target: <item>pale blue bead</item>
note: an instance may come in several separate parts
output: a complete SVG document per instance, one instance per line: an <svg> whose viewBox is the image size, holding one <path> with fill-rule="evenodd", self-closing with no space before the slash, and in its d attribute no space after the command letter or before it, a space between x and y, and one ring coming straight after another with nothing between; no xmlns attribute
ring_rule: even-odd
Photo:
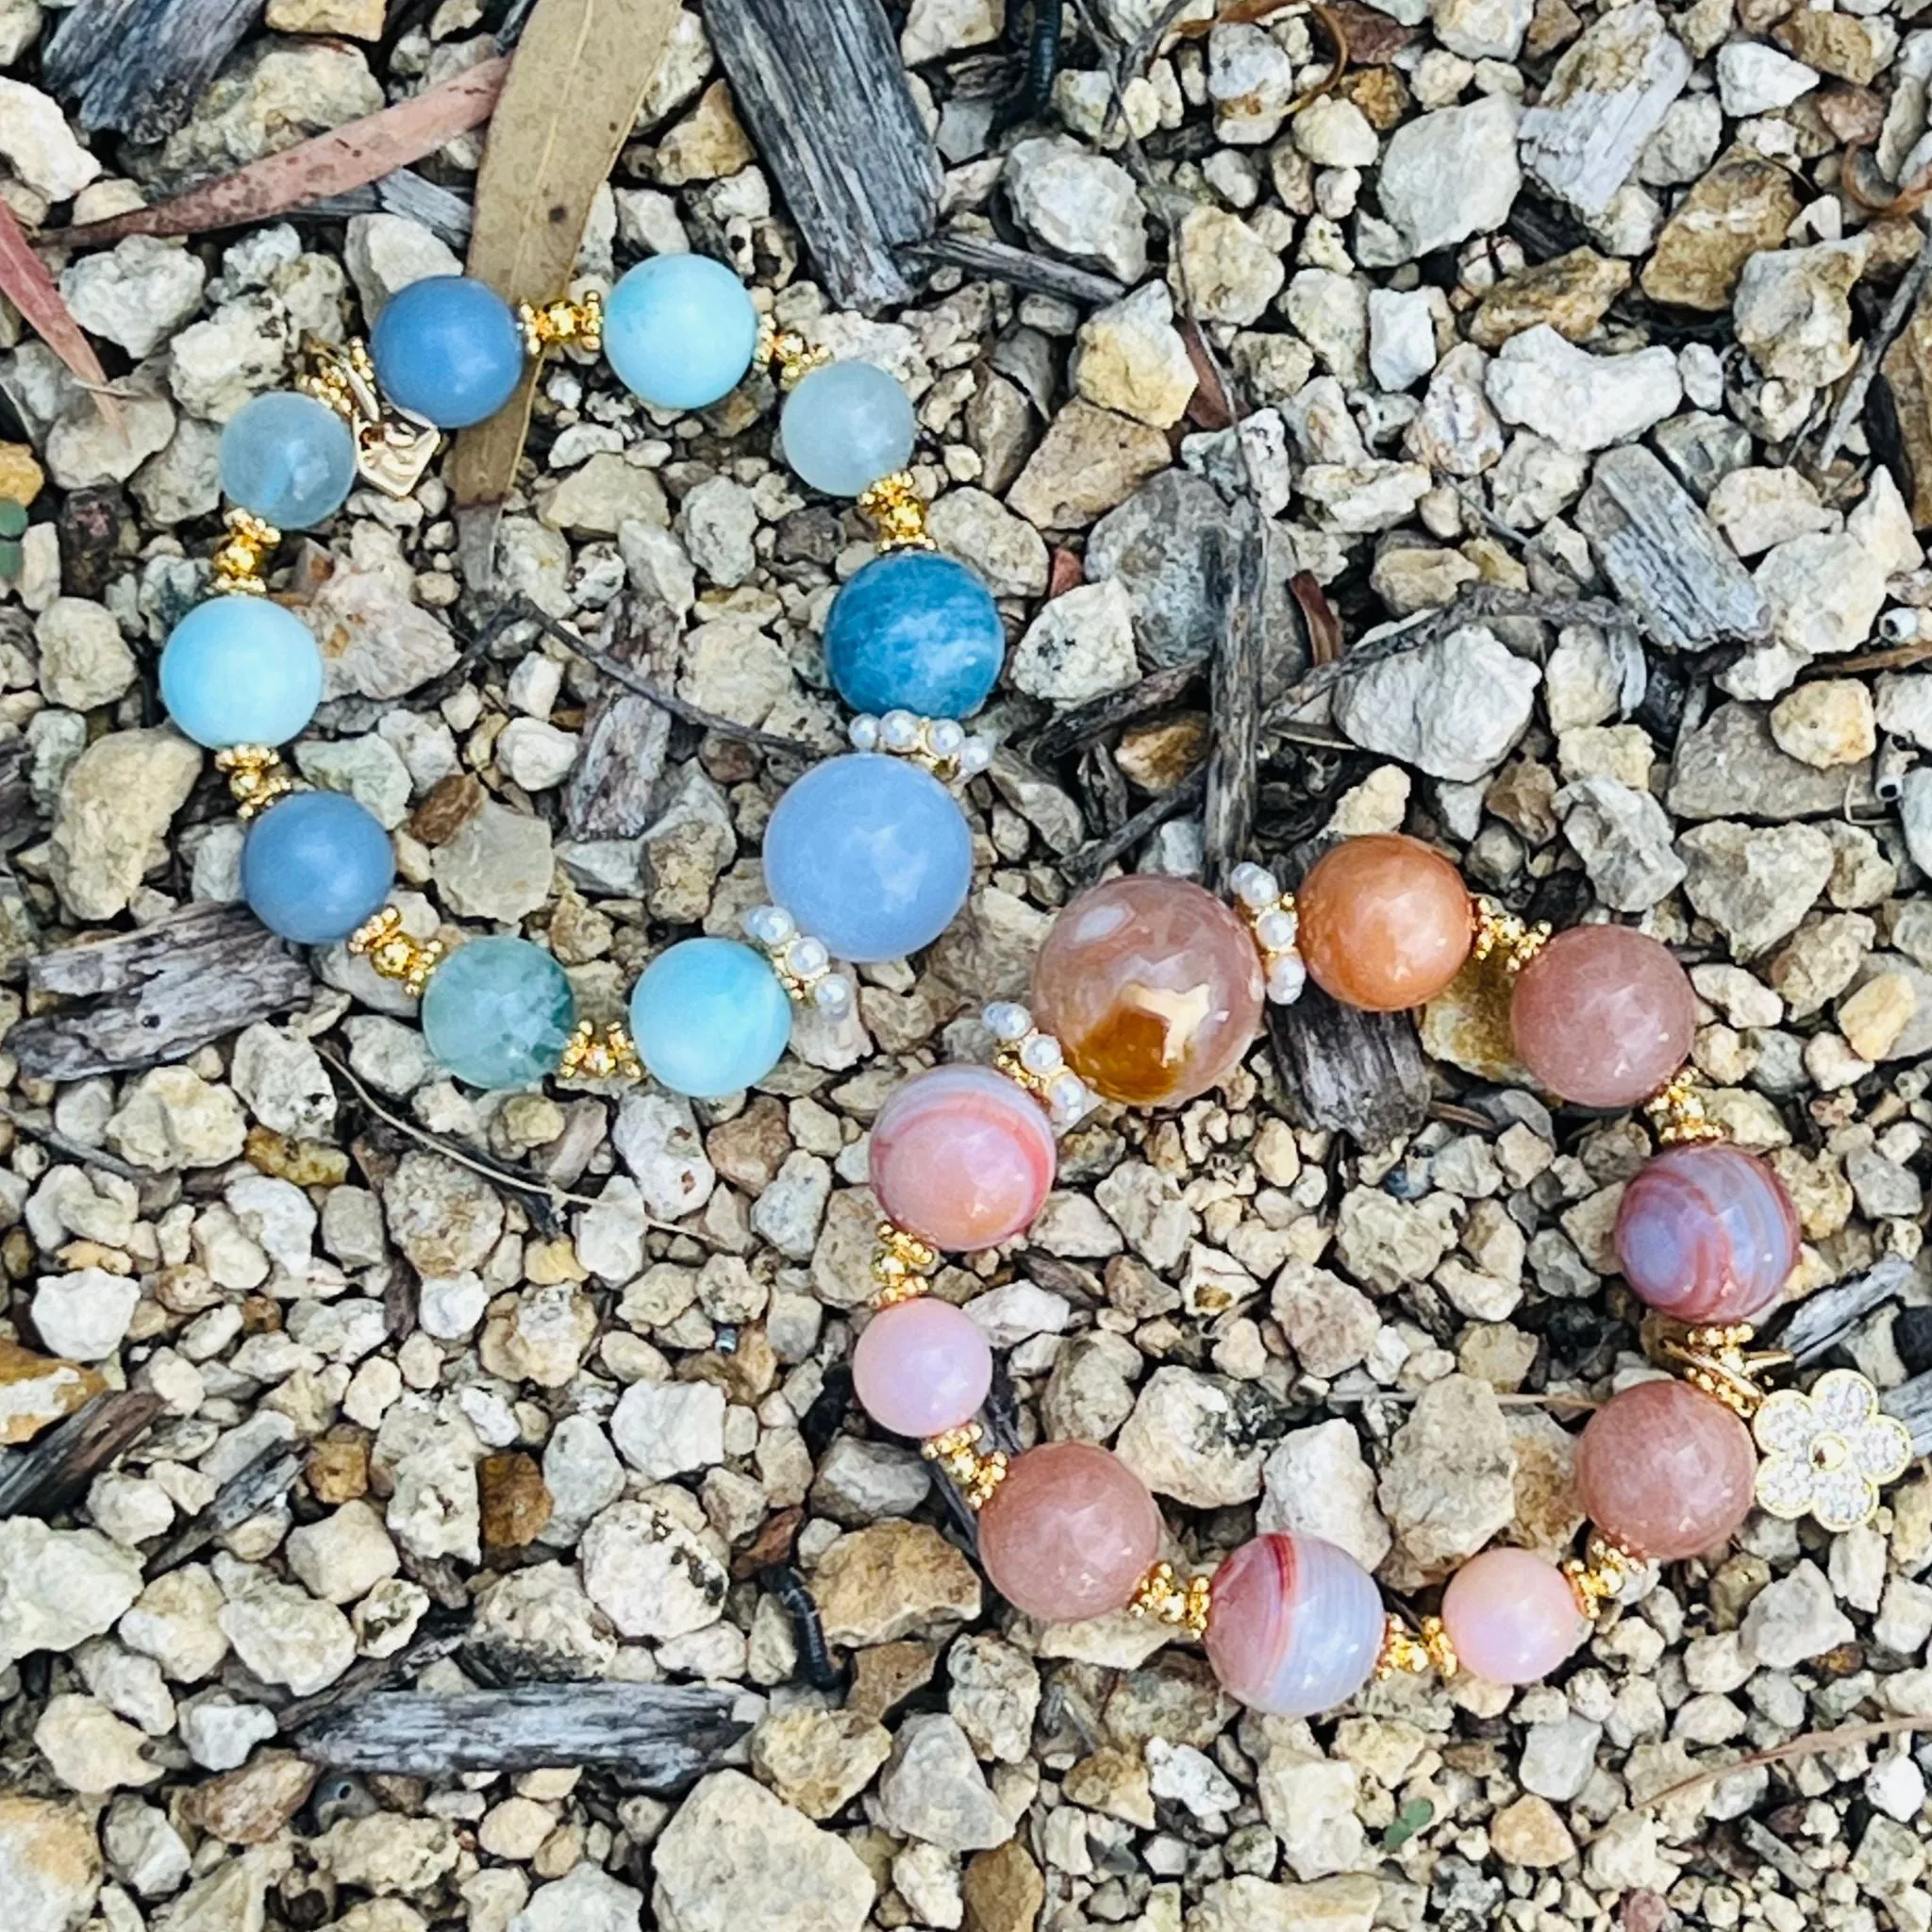
<svg viewBox="0 0 1932 1932"><path fill-rule="evenodd" d="M605 354L621 380L645 402L661 409L703 408L729 393L744 376L756 349L759 322L745 287L726 266L701 254L658 256L632 268L617 283L607 301L603 335Z"/></svg>
<svg viewBox="0 0 1932 1932"><path fill-rule="evenodd" d="M437 276L416 281L396 291L382 309L369 339L369 349L381 388L395 406L443 428L459 428L484 421L497 412L516 391L525 362L525 345L515 315L502 297L485 284L465 276Z"/></svg>
<svg viewBox="0 0 1932 1932"><path fill-rule="evenodd" d="M235 504L284 530L302 529L324 522L343 505L356 480L356 449L348 425L338 412L316 398L295 391L271 391L249 400L224 426L218 449L222 488Z"/></svg>
<svg viewBox="0 0 1932 1932"><path fill-rule="evenodd" d="M671 1091L692 1097L718 1098L750 1087L769 1074L784 1053L790 1038L792 1004L764 957L746 945L719 938L697 938L675 943L652 962L634 989L629 1007L632 1039L651 1076Z"/></svg>
<svg viewBox="0 0 1932 1932"><path fill-rule="evenodd" d="M179 730L210 749L242 744L279 745L298 737L309 723L322 697L323 667L315 640L306 625L291 612L262 597L238 594L213 597L194 608L173 630L162 651L158 676L163 703Z"/></svg>
<svg viewBox="0 0 1932 1932"><path fill-rule="evenodd" d="M960 719L976 710L991 693L1003 662L1006 640L1000 616L989 591L974 572L935 552L908 549L884 554L865 565L842 587L832 604L824 630L825 663L836 689L854 709L875 714L901 708L923 717Z"/></svg>
<svg viewBox="0 0 1932 1932"><path fill-rule="evenodd" d="M837 958L858 963L903 958L932 942L950 924L965 902L972 876L972 843L965 818L947 790L920 767L885 755L857 754L830 758L808 771L783 794L768 824L762 853L770 897Z"/></svg>
<svg viewBox="0 0 1932 1932"><path fill-rule="evenodd" d="M881 478L908 466L917 436L912 406L902 386L889 373L863 361L841 360L814 370L790 393L781 415L781 441L785 459L804 482L830 495L855 497Z"/></svg>
<svg viewBox="0 0 1932 1932"><path fill-rule="evenodd" d="M575 1000L566 975L547 950L520 938L498 936L470 941L447 958L432 973L420 1005L423 1029L431 1052L446 1069L472 1086L490 1091L526 1087L555 1070L575 1023Z"/></svg>
<svg viewBox="0 0 1932 1932"><path fill-rule="evenodd" d="M261 923L275 934L301 944L326 944L344 939L384 905L396 873L391 836L368 810L351 797L329 791L308 791L287 797L250 824L242 853L241 878L243 897Z"/></svg>

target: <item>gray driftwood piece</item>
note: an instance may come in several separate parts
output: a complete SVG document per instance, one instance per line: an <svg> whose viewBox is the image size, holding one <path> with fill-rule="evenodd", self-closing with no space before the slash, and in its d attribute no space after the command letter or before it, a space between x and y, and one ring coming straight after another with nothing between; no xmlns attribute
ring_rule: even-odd
<svg viewBox="0 0 1932 1932"><path fill-rule="evenodd" d="M490 1691L378 1693L322 1717L296 1732L293 1746L308 1760L352 1772L431 1775L468 1771L523 1771L562 1764L602 1763L622 1766L626 1784L647 1792L677 1792L705 1773L750 1726L733 1716L734 1694L697 1688L639 1683L589 1681L525 1684Z"/></svg>
<svg viewBox="0 0 1932 1932"><path fill-rule="evenodd" d="M729 79L738 108L772 177L781 191L833 306L865 310L910 299L917 285L900 264L898 250L931 233L941 183L940 158L912 96L891 25L879 0L709 0L704 21Z"/></svg>
<svg viewBox="0 0 1932 1932"><path fill-rule="evenodd" d="M920 259L948 263L1011 286L1063 298L1080 305L1098 306L1119 300L1127 292L1124 285L1101 273L1041 256L986 237L947 231L906 247L899 252Z"/></svg>
<svg viewBox="0 0 1932 1932"><path fill-rule="evenodd" d="M469 201L409 169L400 169L369 185L309 204L296 212L297 219L341 219L380 210L414 219L458 253L466 247L472 227L472 209Z"/></svg>
<svg viewBox="0 0 1932 1932"><path fill-rule="evenodd" d="M1592 483L1578 503L1574 521L1592 542L1606 575L1652 637L1667 648L1696 651L1728 640L1753 641L1763 634L1767 617L1759 591L1701 508L1655 455L1636 444L1609 451L1598 460Z"/></svg>
<svg viewBox="0 0 1932 1932"><path fill-rule="evenodd" d="M279 1499L293 1484L303 1466L303 1456L291 1447L273 1446L261 1452L223 1485L209 1504L148 1557L144 1568L151 1577L180 1566L225 1533L255 1517Z"/></svg>
<svg viewBox="0 0 1932 1932"><path fill-rule="evenodd" d="M79 0L61 22L43 57L41 79L55 93L75 95L77 119L86 129L114 128L139 142L157 142L187 121L194 104L260 10L259 0Z"/></svg>
<svg viewBox="0 0 1932 1932"><path fill-rule="evenodd" d="M0 1519L17 1515L46 1517L67 1507L86 1492L95 1474L147 1430L163 1406L159 1398L149 1391L105 1391L31 1444L0 1459Z"/></svg>
<svg viewBox="0 0 1932 1932"><path fill-rule="evenodd" d="M8 1036L8 1047L25 1072L36 1077L69 1080L179 1059L203 1045L307 1001L314 987L304 963L242 908L194 906L130 933L42 954L29 964L30 990L81 1003L64 1010L22 1021Z"/></svg>
<svg viewBox="0 0 1932 1932"><path fill-rule="evenodd" d="M1914 1453L1921 1456L1932 1454L1932 1371L1911 1378L1882 1396L1880 1406L1883 1410L1903 1422L1910 1432Z"/></svg>
<svg viewBox="0 0 1932 1932"><path fill-rule="evenodd" d="M1230 508L1225 525L1209 539L1204 562L1210 594L1221 614L1222 630L1210 665L1211 741L1208 755L1204 816L1204 857L1208 886L1221 891L1232 868L1249 856L1255 817L1259 758L1264 581L1267 549L1265 525L1253 503L1243 498Z"/></svg>
<svg viewBox="0 0 1932 1932"><path fill-rule="evenodd" d="M1898 1295L1914 1274L1912 1263L1897 1256L1882 1259L1865 1274L1810 1296L1799 1306L1784 1327L1773 1337L1774 1345L1790 1353L1799 1367L1817 1359L1848 1335L1866 1315Z"/></svg>

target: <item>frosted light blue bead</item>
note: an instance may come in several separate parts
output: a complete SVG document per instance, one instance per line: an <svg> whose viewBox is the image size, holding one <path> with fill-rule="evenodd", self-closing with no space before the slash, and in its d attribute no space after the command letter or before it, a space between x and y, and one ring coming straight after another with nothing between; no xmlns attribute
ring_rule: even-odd
<svg viewBox="0 0 1932 1932"><path fill-rule="evenodd" d="M875 714L901 708L923 717L960 719L982 706L997 679L1005 653L1005 632L991 595L975 574L953 559L929 551L908 549L885 554L866 564L841 589L830 608L824 639L828 672L838 691L854 709Z"/></svg>
<svg viewBox="0 0 1932 1932"><path fill-rule="evenodd" d="M670 1091L693 1097L718 1098L754 1085L775 1066L790 1041L791 1002L764 957L745 944L715 938L695 938L673 945L651 963L633 991L629 1008L632 1041L652 1076Z"/></svg>
<svg viewBox="0 0 1932 1932"><path fill-rule="evenodd" d="M389 834L366 808L350 797L331 791L308 791L289 796L251 823L242 848L240 876L244 898L260 922L277 935L301 944L326 944L344 939L383 906L394 880L394 854Z"/></svg>
<svg viewBox="0 0 1932 1932"><path fill-rule="evenodd" d="M939 781L914 764L883 755L855 754L830 758L808 771L783 794L768 824L763 847L764 873L770 896L808 933L820 939L835 958L859 963L903 958L928 944L944 930L964 904L972 879L972 845L966 821L955 800Z"/></svg>
<svg viewBox="0 0 1932 1932"><path fill-rule="evenodd" d="M782 410L780 433L784 458L804 482L830 495L855 497L881 478L908 466L917 432L911 402L897 380L872 363L843 359L821 367L805 377L789 396Z"/></svg>
<svg viewBox="0 0 1932 1932"><path fill-rule="evenodd" d="M440 276L416 281L396 291L382 309L369 339L369 350L380 385L393 405L443 428L459 428L484 421L501 408L517 388L525 362L525 346L516 318L504 299L485 284L465 276Z"/></svg>
<svg viewBox="0 0 1932 1932"><path fill-rule="evenodd" d="M314 397L294 391L271 391L249 400L224 426L218 447L221 486L232 502L283 530L302 529L325 521L342 506L356 481L356 448L348 425L338 412Z"/></svg>
<svg viewBox="0 0 1932 1932"><path fill-rule="evenodd" d="M716 402L737 386L750 366L758 340L758 318L744 286L727 267L705 255L686 254L656 257L632 268L617 282L606 305L603 336L605 354L618 376L647 404L665 409L697 409Z"/></svg>
<svg viewBox="0 0 1932 1932"><path fill-rule="evenodd" d="M446 958L430 976L420 1006L423 1029L431 1052L445 1068L471 1086L491 1091L528 1086L555 1070L575 1023L575 998L564 972L548 951L521 938L497 936L470 941Z"/></svg>
<svg viewBox="0 0 1932 1932"><path fill-rule="evenodd" d="M190 611L172 631L161 655L159 676L162 701L178 729L210 749L241 744L279 745L299 736L312 717L322 696L323 668L315 639L292 613L258 595L214 596Z"/></svg>

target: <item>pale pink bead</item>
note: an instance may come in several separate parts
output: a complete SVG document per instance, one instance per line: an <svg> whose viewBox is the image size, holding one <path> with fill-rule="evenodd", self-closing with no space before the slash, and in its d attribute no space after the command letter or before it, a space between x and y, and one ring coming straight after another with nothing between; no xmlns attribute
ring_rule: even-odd
<svg viewBox="0 0 1932 1932"><path fill-rule="evenodd" d="M1575 927L1554 937L1518 974L1511 997L1511 1024L1517 1055L1542 1086L1557 1096L1585 1107L1611 1108L1632 1106L1657 1091L1680 1068L1690 1050L1695 1024L1694 993L1681 966L1659 941L1632 928L1611 925Z"/></svg>
<svg viewBox="0 0 1932 1932"><path fill-rule="evenodd" d="M1749 1428L1730 1408L1683 1381L1658 1379L1637 1384L1617 1393L1591 1417L1577 1444L1574 1480L1579 1502L1596 1525L1625 1547L1658 1561L1672 1561L1696 1555L1726 1541L1752 1507L1757 1459Z"/></svg>
<svg viewBox="0 0 1932 1932"><path fill-rule="evenodd" d="M991 1380L991 1352L983 1331L956 1307L925 1295L891 1306L874 1314L859 1337L852 1359L854 1389L866 1412L884 1428L903 1436L924 1440L971 1420L985 1400Z"/></svg>
<svg viewBox="0 0 1932 1932"><path fill-rule="evenodd" d="M1071 1622L1123 1608L1158 1553L1162 1527L1157 1505L1142 1480L1108 1450L1087 1442L1064 1441L1041 1445L1018 1456L978 1517L978 1551L990 1581L1014 1607L1044 1622Z"/></svg>
<svg viewBox="0 0 1932 1932"><path fill-rule="evenodd" d="M1449 1582L1440 1614L1461 1668L1480 1677L1502 1685L1524 1685L1544 1678L1576 1649L1589 1630L1567 1578L1555 1565L1524 1549L1498 1546L1484 1551L1463 1565Z"/></svg>
<svg viewBox="0 0 1932 1932"><path fill-rule="evenodd" d="M1018 1084L985 1067L956 1064L918 1074L892 1091L874 1122L869 1147L870 1179L881 1209L896 1224L946 1251L968 1252L995 1246L1022 1234L1038 1214L1056 1177L1057 1147L1045 1112Z"/></svg>

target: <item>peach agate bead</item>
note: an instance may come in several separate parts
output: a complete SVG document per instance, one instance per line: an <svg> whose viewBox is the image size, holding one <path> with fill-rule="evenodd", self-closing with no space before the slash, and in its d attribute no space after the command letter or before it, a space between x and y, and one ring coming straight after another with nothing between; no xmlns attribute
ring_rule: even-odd
<svg viewBox="0 0 1932 1932"><path fill-rule="evenodd" d="M1546 1091L1586 1108L1616 1108L1632 1106L1653 1095L1678 1070L1689 1054L1695 1024L1694 993L1681 966L1659 941L1633 928L1607 924L1576 927L1554 936L1518 975L1511 999L1511 1025L1517 1055Z"/></svg>
<svg viewBox="0 0 1932 1932"><path fill-rule="evenodd" d="M1590 1628L1567 1579L1557 1567L1526 1550L1497 1546L1484 1551L1466 1562L1448 1582L1440 1614L1461 1668L1493 1683L1514 1686L1533 1683L1546 1676L1577 1648Z"/></svg>
<svg viewBox="0 0 1932 1932"><path fill-rule="evenodd" d="M1659 1562L1685 1558L1720 1545L1740 1526L1752 1507L1757 1457L1748 1427L1731 1409L1686 1383L1654 1379L1622 1390L1592 1416L1578 1442L1574 1474L1579 1502L1597 1527L1625 1548Z"/></svg>
<svg viewBox="0 0 1932 1932"><path fill-rule="evenodd" d="M1158 1507L1144 1482L1109 1451L1093 1444L1071 1441L1043 1444L1018 1456L978 1516L978 1549L988 1577L1009 1603L1044 1622L1075 1622L1124 1608L1158 1554L1162 1526Z"/></svg>
<svg viewBox="0 0 1932 1932"><path fill-rule="evenodd" d="M1033 1011L1040 1026L1056 1036L1068 1062L1087 1084L1108 1100L1156 1107L1188 1100L1214 1087L1230 1074L1257 1034L1262 1014L1263 974L1256 942L1238 914L1197 884L1163 874L1132 874L1088 890L1062 909L1039 956L1033 976Z"/></svg>
<svg viewBox="0 0 1932 1932"><path fill-rule="evenodd" d="M1421 1005L1443 991L1467 959L1474 936L1474 916L1468 891L1453 863L1417 840L1396 833L1350 838L1324 854L1307 873L1296 893L1300 949L1311 977L1337 1001L1367 1010L1397 1010Z"/></svg>

